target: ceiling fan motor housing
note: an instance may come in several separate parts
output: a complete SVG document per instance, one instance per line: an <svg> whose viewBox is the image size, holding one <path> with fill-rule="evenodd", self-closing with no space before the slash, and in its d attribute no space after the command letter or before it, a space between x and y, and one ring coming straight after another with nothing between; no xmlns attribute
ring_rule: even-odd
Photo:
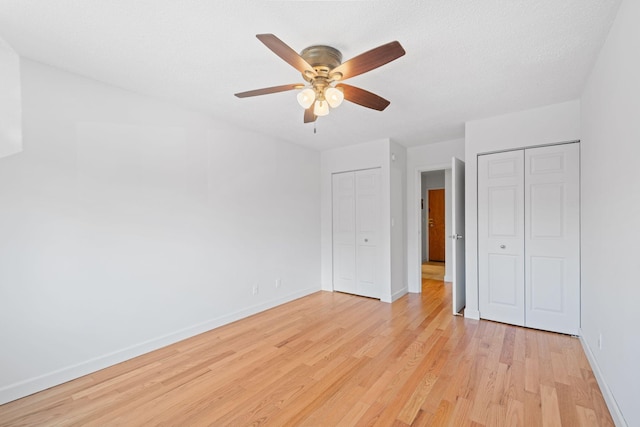
<svg viewBox="0 0 640 427"><path fill-rule="evenodd" d="M330 46L319 45L315 45L306 48L301 52L300 56L310 65L315 69L319 76L327 77L331 71L342 63L342 55L340 51ZM312 80L314 76L303 73L303 78L308 81Z"/></svg>

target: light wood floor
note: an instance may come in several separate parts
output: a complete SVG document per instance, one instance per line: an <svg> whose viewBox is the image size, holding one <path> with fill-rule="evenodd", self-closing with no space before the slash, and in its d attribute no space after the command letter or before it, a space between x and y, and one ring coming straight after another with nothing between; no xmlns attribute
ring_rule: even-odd
<svg viewBox="0 0 640 427"><path fill-rule="evenodd" d="M427 261L422 263L422 279L444 280L445 272L445 262L433 262Z"/></svg>
<svg viewBox="0 0 640 427"><path fill-rule="evenodd" d="M197 425L229 426L264 425L352 426L357 425L402 426L406 425L533 426L609 426L613 424L591 369L576 338L485 321L474 321L451 315L449 286L435 280L424 280L422 295L410 294L390 305L370 299L336 293L320 292L110 368L0 407L0 426L29 425L47 426L164 425L186 426Z"/></svg>

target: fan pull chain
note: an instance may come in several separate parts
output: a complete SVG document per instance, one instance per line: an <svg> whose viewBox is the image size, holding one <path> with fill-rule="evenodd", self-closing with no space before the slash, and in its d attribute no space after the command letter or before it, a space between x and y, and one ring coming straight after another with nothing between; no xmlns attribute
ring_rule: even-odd
<svg viewBox="0 0 640 427"><path fill-rule="evenodd" d="M317 132L316 126L316 122L314 120L314 134L318 133Z"/></svg>

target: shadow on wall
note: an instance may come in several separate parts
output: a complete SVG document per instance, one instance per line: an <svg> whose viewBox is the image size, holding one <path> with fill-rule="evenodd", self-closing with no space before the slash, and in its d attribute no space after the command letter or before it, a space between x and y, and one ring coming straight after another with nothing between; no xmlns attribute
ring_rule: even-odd
<svg viewBox="0 0 640 427"><path fill-rule="evenodd" d="M12 48L0 37L0 95L0 137L0 158L21 152L22 150L21 105L20 64L20 58Z"/></svg>

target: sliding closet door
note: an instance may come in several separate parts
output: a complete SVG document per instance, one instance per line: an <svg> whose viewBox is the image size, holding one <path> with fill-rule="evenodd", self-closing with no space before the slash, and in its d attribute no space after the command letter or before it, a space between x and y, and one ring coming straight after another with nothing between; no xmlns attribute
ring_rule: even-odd
<svg viewBox="0 0 640 427"><path fill-rule="evenodd" d="M524 186L523 181L524 151L515 151L478 156L478 199L479 308L481 318L524 326Z"/></svg>
<svg viewBox="0 0 640 427"><path fill-rule="evenodd" d="M578 335L579 329L580 290L579 241L579 145L575 143L562 145L543 147L525 150L525 222L526 226L525 251L526 326L541 329Z"/></svg>

